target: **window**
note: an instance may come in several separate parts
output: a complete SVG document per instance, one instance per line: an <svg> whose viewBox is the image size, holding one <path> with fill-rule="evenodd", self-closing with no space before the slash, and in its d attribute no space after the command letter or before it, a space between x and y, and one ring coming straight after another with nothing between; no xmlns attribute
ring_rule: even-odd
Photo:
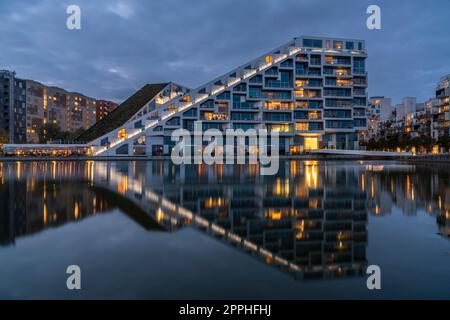
<svg viewBox="0 0 450 320"><path fill-rule="evenodd" d="M294 115L295 119L305 120L308 119L308 112L306 111L298 111L294 112Z"/></svg>
<svg viewBox="0 0 450 320"><path fill-rule="evenodd" d="M349 110L324 110L324 117L329 118L351 118L351 111Z"/></svg>
<svg viewBox="0 0 450 320"><path fill-rule="evenodd" d="M308 115L308 118L311 120L316 120L321 118L321 112L319 111L310 111Z"/></svg>
<svg viewBox="0 0 450 320"><path fill-rule="evenodd" d="M238 85L233 88L233 91L240 92L246 92L246 84L244 83L242 83Z"/></svg>
<svg viewBox="0 0 450 320"><path fill-rule="evenodd" d="M285 68L289 68L293 67L293 62L290 58L289 60L287 60L281 63L280 66L281 67Z"/></svg>
<svg viewBox="0 0 450 320"><path fill-rule="evenodd" d="M117 136L120 139L126 139L127 137L126 129L122 129L118 131Z"/></svg>
<svg viewBox="0 0 450 320"><path fill-rule="evenodd" d="M171 126L176 126L180 125L180 119L179 117L176 117L172 118L168 120L167 119L166 125Z"/></svg>
<svg viewBox="0 0 450 320"><path fill-rule="evenodd" d="M326 123L326 128L337 129L353 129L354 125L352 120L327 120Z"/></svg>
<svg viewBox="0 0 450 320"><path fill-rule="evenodd" d="M241 129L245 131L249 129L254 129L254 125L252 124L233 124L233 129Z"/></svg>
<svg viewBox="0 0 450 320"><path fill-rule="evenodd" d="M251 83L262 83L262 75L257 75L253 77L248 81Z"/></svg>
<svg viewBox="0 0 450 320"><path fill-rule="evenodd" d="M195 108L193 108L183 113L183 116L190 117L196 117L197 115L197 109Z"/></svg>
<svg viewBox="0 0 450 320"><path fill-rule="evenodd" d="M346 45L346 49L349 50L353 50L354 48L354 43L352 42L348 42L347 40Z"/></svg>
<svg viewBox="0 0 450 320"><path fill-rule="evenodd" d="M334 49L343 49L343 42L341 41L334 41Z"/></svg>
<svg viewBox="0 0 450 320"><path fill-rule="evenodd" d="M217 96L217 99L220 100L229 100L231 96L230 97L230 92L228 91L226 92L224 92Z"/></svg>
<svg viewBox="0 0 450 320"><path fill-rule="evenodd" d="M298 131L308 131L308 122L297 122L295 126L295 129Z"/></svg>
<svg viewBox="0 0 450 320"><path fill-rule="evenodd" d="M366 125L366 119L355 119L354 122L354 126L357 127L365 127Z"/></svg>
<svg viewBox="0 0 450 320"><path fill-rule="evenodd" d="M264 108L270 110L286 110L284 111L292 110L292 103L288 102L274 101L265 101L264 104Z"/></svg>
<svg viewBox="0 0 450 320"><path fill-rule="evenodd" d="M214 108L215 104L214 105L214 100L210 100L212 99L206 101L200 105L203 108Z"/></svg>
<svg viewBox="0 0 450 320"><path fill-rule="evenodd" d="M261 88L259 87L251 87L250 85L249 90L249 97L252 98L261 98Z"/></svg>
<svg viewBox="0 0 450 320"><path fill-rule="evenodd" d="M128 155L128 151L129 145L127 144L125 144L116 149L116 155Z"/></svg>
<svg viewBox="0 0 450 320"><path fill-rule="evenodd" d="M359 59L355 58L354 61L353 72L359 74L365 73L365 60L363 59Z"/></svg>
<svg viewBox="0 0 450 320"><path fill-rule="evenodd" d="M289 113L264 113L264 120L269 121L284 121L284 122L292 120L291 119L291 114Z"/></svg>
<svg viewBox="0 0 450 320"><path fill-rule="evenodd" d="M304 144L305 150L313 150L318 149L318 138L316 137L305 137L304 140Z"/></svg>
<svg viewBox="0 0 450 320"><path fill-rule="evenodd" d="M303 46L305 47L318 48L322 48L322 40L312 39L303 39Z"/></svg>
<svg viewBox="0 0 450 320"><path fill-rule="evenodd" d="M232 112L231 115L231 119L234 120L248 121L252 121L255 120L255 113L237 112Z"/></svg>

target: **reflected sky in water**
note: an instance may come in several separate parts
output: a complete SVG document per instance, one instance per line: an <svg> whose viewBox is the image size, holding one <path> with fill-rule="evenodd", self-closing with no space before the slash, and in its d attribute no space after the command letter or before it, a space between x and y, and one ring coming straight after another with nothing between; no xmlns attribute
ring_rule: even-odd
<svg viewBox="0 0 450 320"><path fill-rule="evenodd" d="M58 162L0 162L0 298L256 298L278 299L328 298L450 298L450 241L450 172L448 166L421 166L397 162L317 161L282 161L278 176L260 176L257 165L174 166L168 161L134 162ZM82 291L74 292L65 289L66 266L78 264L82 270ZM372 263L382 268L382 290L377 292L366 290L366 267Z"/></svg>

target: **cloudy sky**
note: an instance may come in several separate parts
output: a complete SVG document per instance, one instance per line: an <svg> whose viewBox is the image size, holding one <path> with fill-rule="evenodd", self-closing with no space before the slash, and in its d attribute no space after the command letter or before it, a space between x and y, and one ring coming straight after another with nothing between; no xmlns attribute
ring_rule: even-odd
<svg viewBox="0 0 450 320"><path fill-rule="evenodd" d="M363 0L157 0L26 0L16 1L0 0L0 69L14 69L19 77L32 79L95 97L121 101L146 83L172 81L191 87L196 87L300 35L313 35L364 39L369 53L369 95L385 95L397 102L404 96L417 96L420 101L433 96L435 84L442 75L450 73L450 36L448 28L450 0L391 0L387 1ZM382 15L382 30L368 30L366 26L366 8L371 4L380 5ZM71 3L81 7L81 30L67 30L66 25L66 9Z"/></svg>

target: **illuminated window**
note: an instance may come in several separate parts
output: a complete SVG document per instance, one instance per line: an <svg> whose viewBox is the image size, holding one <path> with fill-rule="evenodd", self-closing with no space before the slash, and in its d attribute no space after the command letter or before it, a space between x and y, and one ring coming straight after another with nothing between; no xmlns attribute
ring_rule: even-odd
<svg viewBox="0 0 450 320"><path fill-rule="evenodd" d="M288 102L274 101L265 101L264 106L265 109L272 110L286 110L284 111L292 110L292 103Z"/></svg>
<svg viewBox="0 0 450 320"><path fill-rule="evenodd" d="M296 80L296 87L308 86L309 81L307 80Z"/></svg>
<svg viewBox="0 0 450 320"><path fill-rule="evenodd" d="M337 85L344 86L351 86L353 84L351 80L341 79L337 79L336 82Z"/></svg>
<svg viewBox="0 0 450 320"><path fill-rule="evenodd" d="M318 138L316 137L305 137L304 140L304 146L305 150L314 150L318 149Z"/></svg>
<svg viewBox="0 0 450 320"><path fill-rule="evenodd" d="M343 42L341 41L334 41L334 49L342 49L343 47Z"/></svg>
<svg viewBox="0 0 450 320"><path fill-rule="evenodd" d="M309 112L308 117L308 118L313 120L316 119L320 119L321 117L321 112L317 111L312 111L314 112Z"/></svg>
<svg viewBox="0 0 450 320"><path fill-rule="evenodd" d="M307 131L308 129L308 123L306 122L297 122L295 126L295 129L298 131Z"/></svg>
<svg viewBox="0 0 450 320"><path fill-rule="evenodd" d="M185 97L184 97L179 100L181 102L186 102L186 103L190 102L190 96L189 95Z"/></svg>
<svg viewBox="0 0 450 320"><path fill-rule="evenodd" d="M290 132L291 130L291 128L289 124L275 124L271 125L267 125L268 131L283 132Z"/></svg>
<svg viewBox="0 0 450 320"><path fill-rule="evenodd" d="M126 139L127 137L126 129L121 129L123 130L119 130L117 136L120 139Z"/></svg>

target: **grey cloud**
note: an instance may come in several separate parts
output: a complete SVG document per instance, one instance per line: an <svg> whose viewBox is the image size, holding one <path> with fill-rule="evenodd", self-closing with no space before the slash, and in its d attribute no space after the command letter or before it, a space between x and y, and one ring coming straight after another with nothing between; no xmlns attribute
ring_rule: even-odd
<svg viewBox="0 0 450 320"><path fill-rule="evenodd" d="M390 96L396 101L405 96L416 96L422 100L433 96L434 85L440 76L450 72L450 44L447 25L450 3L444 0L428 1L425 6L424 1L376 1L382 10L382 30L369 32L366 27L366 7L374 1L362 0L327 1L271 0L191 0L79 0L73 1L25 0L21 1L1 1L0 6L0 68L14 69L22 77L57 83L67 89L84 93L91 96L122 100L148 82L174 81L192 87L196 87L295 37L303 34L358 38L365 39L369 54L369 94ZM82 30L70 31L65 28L66 8L70 4L78 4L82 10Z"/></svg>

